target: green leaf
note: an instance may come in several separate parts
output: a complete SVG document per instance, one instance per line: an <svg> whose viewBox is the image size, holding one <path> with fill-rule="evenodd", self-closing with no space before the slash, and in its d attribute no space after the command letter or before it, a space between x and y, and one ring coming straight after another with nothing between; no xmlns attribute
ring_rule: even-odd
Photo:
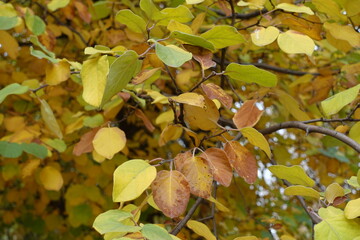
<svg viewBox="0 0 360 240"><path fill-rule="evenodd" d="M20 156L21 156L23 150L21 145L20 144L3 141L0 141L0 155L6 158L16 158Z"/></svg>
<svg viewBox="0 0 360 240"><path fill-rule="evenodd" d="M94 128L100 126L104 121L103 115L101 114L97 114L93 116L85 117L84 120L83 125L89 127Z"/></svg>
<svg viewBox="0 0 360 240"><path fill-rule="evenodd" d="M179 67L181 66L192 58L192 54L174 45L170 45L164 46L158 43L157 42L155 46L156 54L162 62L163 62L167 65L173 67Z"/></svg>
<svg viewBox="0 0 360 240"><path fill-rule="evenodd" d="M44 59L43 58L48 60L53 63L57 63L59 62L58 60L54 58L49 56L43 52L38 50L34 50L32 46L30 46L30 53L31 55L36 57L40 59Z"/></svg>
<svg viewBox="0 0 360 240"><path fill-rule="evenodd" d="M107 83L107 76L109 72L109 64L108 59L106 55L96 58L92 58L84 62L81 71L81 75L83 86L83 93L82 95L84 100L89 104L98 108L101 104L104 96L105 87Z"/></svg>
<svg viewBox="0 0 360 240"><path fill-rule="evenodd" d="M336 94L328 98L321 102L321 106L323 111L326 116L329 116L337 113L345 106L355 100L358 95L359 90L360 88L360 84L358 84L358 85Z"/></svg>
<svg viewBox="0 0 360 240"><path fill-rule="evenodd" d="M298 165L293 166L289 167L281 165L276 165L274 166L270 166L268 169L277 177L281 179L284 179L291 183L291 184L307 186L311 187L314 186L315 182L309 177L307 175L302 167Z"/></svg>
<svg viewBox="0 0 360 240"><path fill-rule="evenodd" d="M158 226L154 224L145 224L142 229L141 232L143 236L150 240L172 240L171 236L170 235L165 229Z"/></svg>
<svg viewBox="0 0 360 240"><path fill-rule="evenodd" d="M112 63L110 67L102 100L101 104L102 106L112 98L116 94L126 87L126 86L132 78L132 77L136 75L142 63L142 61L138 59L137 53L131 50L129 50L119 57Z"/></svg>
<svg viewBox="0 0 360 240"><path fill-rule="evenodd" d="M90 9L90 14L91 12L92 18L93 20L97 20L108 17L111 13L112 12L112 8L111 6L112 4L107 1L98 1L93 4L93 8Z"/></svg>
<svg viewBox="0 0 360 240"><path fill-rule="evenodd" d="M210 42L203 38L202 37L178 31L173 31L170 36L171 37L182 41L191 45L198 46L211 50L215 50L214 45Z"/></svg>
<svg viewBox="0 0 360 240"><path fill-rule="evenodd" d="M135 199L141 195L152 183L156 176L156 168L150 165L143 160L135 159L136 160L131 160L124 163L117 168L114 173L113 202L120 202L129 201Z"/></svg>
<svg viewBox="0 0 360 240"><path fill-rule="evenodd" d="M297 186L290 186L286 188L285 187L284 194L287 195L298 195L306 197L310 197L318 199L320 198L320 193L312 188L307 187L299 185Z"/></svg>
<svg viewBox="0 0 360 240"><path fill-rule="evenodd" d="M21 143L23 150L24 151L37 157L43 159L46 157L47 157L47 152L48 152L46 147L35 143Z"/></svg>
<svg viewBox="0 0 360 240"><path fill-rule="evenodd" d="M65 142L63 140L59 139L46 139L42 140L45 144L53 148L59 152L60 152L60 153L65 151L67 147Z"/></svg>
<svg viewBox="0 0 360 240"><path fill-rule="evenodd" d="M45 32L46 26L43 20L39 17L35 15L32 15L29 10L27 10L25 16L25 22L27 27L31 32L37 36L42 34Z"/></svg>
<svg viewBox="0 0 360 240"><path fill-rule="evenodd" d="M50 11L54 11L58 9L66 7L70 2L70 0L51 0L47 5L47 6Z"/></svg>
<svg viewBox="0 0 360 240"><path fill-rule="evenodd" d="M140 0L140 6L141 10L143 10L149 19L154 20L154 16L158 14L160 14L160 12L156 6L153 2L152 0Z"/></svg>
<svg viewBox="0 0 360 240"><path fill-rule="evenodd" d="M267 87L273 87L277 85L277 76L274 74L268 71L260 69L252 65L242 65L234 63L230 63L226 68L225 75L227 75L233 79L235 80L242 81L249 83L256 83L262 86Z"/></svg>
<svg viewBox="0 0 360 240"><path fill-rule="evenodd" d="M334 207L330 206L326 208L320 208L318 214L324 220L317 224L316 224L314 228L315 232L315 240L321 240L325 239L330 240L352 240L360 235L360 221L357 219L352 220L346 219L343 211Z"/></svg>
<svg viewBox="0 0 360 240"><path fill-rule="evenodd" d="M74 206L70 206L72 207L68 210L69 212L69 217L68 219L72 227L78 227L81 225L88 225L91 220L93 215L92 213L92 209L90 205L86 203L84 203Z"/></svg>
<svg viewBox="0 0 360 240"><path fill-rule="evenodd" d="M157 24L160 25L166 26L172 19L181 23L185 23L191 21L194 17L188 7L187 7L183 5L179 5L178 7L174 8L166 8L162 10L158 13L154 15L153 20L158 20Z"/></svg>
<svg viewBox="0 0 360 240"><path fill-rule="evenodd" d="M357 176L351 176L353 177L349 177L351 178L345 181L351 186L355 188L356 188L360 189L360 183L359 185Z"/></svg>
<svg viewBox="0 0 360 240"><path fill-rule="evenodd" d="M22 94L28 91L29 88L26 86L22 86L17 83L13 83L9 85L0 90L0 104L4 101L7 96L14 94Z"/></svg>
<svg viewBox="0 0 360 240"><path fill-rule="evenodd" d="M260 132L255 129L251 127L244 127L246 128L241 128L240 130L244 137L248 139L249 142L253 145L258 147L265 152L268 157L271 158L271 152L269 144L265 137Z"/></svg>
<svg viewBox="0 0 360 240"><path fill-rule="evenodd" d="M101 234L112 232L135 232L140 230L141 228L140 227L124 225L120 221L133 217L131 213L116 209L118 210L109 210L97 216L93 224L93 228Z"/></svg>
<svg viewBox="0 0 360 240"><path fill-rule="evenodd" d="M0 16L0 30L8 30L16 26L18 22L18 18L17 16L11 17L4 16Z"/></svg>
<svg viewBox="0 0 360 240"><path fill-rule="evenodd" d="M357 199L349 201L346 206L344 210L345 217L348 219L352 219L356 218L360 216L360 198Z"/></svg>
<svg viewBox="0 0 360 240"><path fill-rule="evenodd" d="M62 131L61 130L59 126L52 110L48 103L44 100L43 99L39 99L39 100L41 103L41 116L49 130L53 133L59 138L62 139L63 137Z"/></svg>
<svg viewBox="0 0 360 240"><path fill-rule="evenodd" d="M225 25L220 25L214 27L208 31L199 36L207 40L213 44L217 49L224 48L230 46L239 44L244 42L245 41L243 36L237 31L237 29L231 26Z"/></svg>
<svg viewBox="0 0 360 240"><path fill-rule="evenodd" d="M42 51L46 53L49 57L53 58L54 60L50 61L53 62L55 60L57 62L59 61L55 59L56 57L56 55L52 52L50 51L39 41L37 36L31 35L30 38L30 42L39 47L40 47Z"/></svg>
<svg viewBox="0 0 360 240"><path fill-rule="evenodd" d="M120 10L116 15L115 20L121 23L126 25L129 29L137 33L146 33L146 27L147 25L143 18L142 18L131 11L132 10L126 9L122 9L124 10Z"/></svg>

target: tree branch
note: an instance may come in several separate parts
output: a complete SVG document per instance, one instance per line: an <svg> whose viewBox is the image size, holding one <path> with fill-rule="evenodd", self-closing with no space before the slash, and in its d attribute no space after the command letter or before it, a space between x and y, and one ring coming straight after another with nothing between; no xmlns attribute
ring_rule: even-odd
<svg viewBox="0 0 360 240"><path fill-rule="evenodd" d="M177 235L190 219L198 207L201 203L203 199L200 196L192 206L186 215L174 228L170 233L174 235Z"/></svg>
<svg viewBox="0 0 360 240"><path fill-rule="evenodd" d="M235 16L236 19L246 20L259 16L268 12L269 11L265 8L261 9L263 10L260 10L248 13L242 14L244 13L236 13ZM226 14L221 11L216 9L212 9L212 11L216 12L217 14L226 18L232 18L232 15L228 16L226 16Z"/></svg>
<svg viewBox="0 0 360 240"><path fill-rule="evenodd" d="M281 129L294 128L300 129L306 132L307 133L315 132L317 133L321 133L335 138L339 140L353 148L353 149L359 153L360 153L360 144L355 141L347 136L337 131L322 127L319 126L309 125L299 121L290 121L288 122L284 122L258 131L265 135L270 134Z"/></svg>

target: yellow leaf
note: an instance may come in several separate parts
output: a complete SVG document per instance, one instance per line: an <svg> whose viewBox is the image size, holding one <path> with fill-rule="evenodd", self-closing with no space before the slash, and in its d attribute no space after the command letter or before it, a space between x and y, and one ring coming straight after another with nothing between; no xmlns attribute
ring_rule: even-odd
<svg viewBox="0 0 360 240"><path fill-rule="evenodd" d="M123 202L132 200L138 198L151 184L156 177L156 168L150 165L143 160L137 159L128 161L122 164L115 170L114 175L113 198L113 202Z"/></svg>
<svg viewBox="0 0 360 240"><path fill-rule="evenodd" d="M45 80L47 84L52 85L56 85L62 82L67 80L70 76L70 65L66 60L62 60L57 63L53 64L48 64L46 68L46 78Z"/></svg>
<svg viewBox="0 0 360 240"><path fill-rule="evenodd" d="M34 159L32 160L28 160L27 162L21 170L22 179L23 178L25 178L32 175L33 173L40 164L40 160L38 159Z"/></svg>
<svg viewBox="0 0 360 240"><path fill-rule="evenodd" d="M94 148L98 154L109 159L111 159L114 155L115 154L119 152L125 147L126 141L126 137L124 132L120 129L116 127L107 128L107 127L99 130L96 134L92 142L94 147Z"/></svg>
<svg viewBox="0 0 360 240"><path fill-rule="evenodd" d="M246 2L242 0L237 3L238 6L247 6L251 9L261 9L263 8L266 1L267 0L247 0Z"/></svg>
<svg viewBox="0 0 360 240"><path fill-rule="evenodd" d="M15 59L18 57L19 53L19 47L18 43L15 38L11 36L8 32L4 31L0 31L0 45L1 45L0 49L0 53L5 52L7 53L10 58Z"/></svg>
<svg viewBox="0 0 360 240"><path fill-rule="evenodd" d="M276 6L276 9L281 9L288 12L305 13L310 15L314 15L314 12L308 7L304 6L300 6L288 3L281 3Z"/></svg>
<svg viewBox="0 0 360 240"><path fill-rule="evenodd" d="M41 170L39 177L41 182L46 190L59 191L63 185L63 178L60 172L55 168L51 166L47 166Z"/></svg>
<svg viewBox="0 0 360 240"><path fill-rule="evenodd" d="M157 210L162 211L160 209L155 202L153 196L153 194L151 194L151 196L147 199L147 203L151 206Z"/></svg>
<svg viewBox="0 0 360 240"><path fill-rule="evenodd" d="M266 153L269 158L271 158L271 151L268 143L264 136L259 132L255 129L250 127L246 127L241 129L240 130L243 135L243 136L247 138L249 142L255 146L259 147L261 149Z"/></svg>
<svg viewBox="0 0 360 240"><path fill-rule="evenodd" d="M326 188L325 193L325 198L328 202L332 204L337 197L340 197L345 195L344 189L337 183L332 183Z"/></svg>
<svg viewBox="0 0 360 240"><path fill-rule="evenodd" d="M205 100L204 96L196 93L189 92L181 94L178 96L171 97L172 100L176 102L182 103L203 108L205 107Z"/></svg>
<svg viewBox="0 0 360 240"><path fill-rule="evenodd" d="M214 236L206 225L200 222L193 220L189 220L186 225L191 229L197 234L203 237L208 240L216 240L216 237Z"/></svg>
<svg viewBox="0 0 360 240"><path fill-rule="evenodd" d="M169 124L169 125L165 127L160 136L159 141L159 146L163 146L170 141L175 140L176 140L181 137L183 130L181 126L177 124L178 125Z"/></svg>
<svg viewBox="0 0 360 240"><path fill-rule="evenodd" d="M63 137L63 135L59 126L57 122L53 112L49 105L45 100L41 99L39 99L39 100L41 104L41 114L42 118L44 121L46 126L60 139L64 138Z"/></svg>
<svg viewBox="0 0 360 240"><path fill-rule="evenodd" d="M305 112L300 109L299 104L293 97L283 91L279 90L277 90L276 93L278 95L280 103L284 106L286 110L288 110L293 117L297 120L299 121L303 121L310 120L310 118Z"/></svg>
<svg viewBox="0 0 360 240"><path fill-rule="evenodd" d="M285 179L286 180L292 184L297 184L310 187L314 186L315 182L307 175L302 167L298 165L293 166L289 167L282 165L273 165L275 166L270 166L268 169L277 177L281 179Z"/></svg>
<svg viewBox="0 0 360 240"><path fill-rule="evenodd" d="M186 4L197 4L205 1L203 0L186 0Z"/></svg>
<svg viewBox="0 0 360 240"><path fill-rule="evenodd" d="M320 196L319 192L318 192L312 188L307 187L299 185L297 186L290 186L286 188L285 189L284 194L287 195L298 195L302 196L311 197L318 199L320 198Z"/></svg>
<svg viewBox="0 0 360 240"><path fill-rule="evenodd" d="M354 200L352 200L348 202L344 210L345 217L348 219L352 219L356 218L360 216L360 198Z"/></svg>
<svg viewBox="0 0 360 240"><path fill-rule="evenodd" d="M360 34L354 30L351 26L345 25L341 25L337 23L331 23L325 22L324 24L324 28L336 39L343 40L347 42L353 47L360 47Z"/></svg>
<svg viewBox="0 0 360 240"><path fill-rule="evenodd" d="M264 46L269 44L276 40L279 34L279 32L278 28L271 26L270 26L266 28L260 27L256 28L254 32L252 33L251 34L251 38L254 44L258 46Z"/></svg>
<svg viewBox="0 0 360 240"><path fill-rule="evenodd" d="M206 199L213 203L215 203L216 206L220 211L225 212L230 212L230 210L221 203L211 196L208 198Z"/></svg>
<svg viewBox="0 0 360 240"><path fill-rule="evenodd" d="M327 15L335 20L347 21L346 20L346 16L341 13L341 9L339 5L333 0L312 0L312 4L314 4L318 11L325 13ZM349 0L351 1L353 0Z"/></svg>
<svg viewBox="0 0 360 240"><path fill-rule="evenodd" d="M106 158L98 153L94 150L92 152L92 156L94 160L95 161L99 163L101 163L105 161L106 159Z"/></svg>
<svg viewBox="0 0 360 240"><path fill-rule="evenodd" d="M160 113L155 120L155 124L159 125L163 123L168 123L173 121L174 119L174 114L172 110L168 110L168 111Z"/></svg>
<svg viewBox="0 0 360 240"><path fill-rule="evenodd" d="M191 28L187 25L181 23L174 20L171 20L168 25L167 28L170 32L177 31L179 31L185 33L191 34L193 33Z"/></svg>
<svg viewBox="0 0 360 240"><path fill-rule="evenodd" d="M289 54L299 54L303 53L308 55L311 56L315 48L315 44L313 40L308 36L296 31L293 30L289 30L284 33L279 34L278 38L277 39L278 44L281 50Z"/></svg>
<svg viewBox="0 0 360 240"><path fill-rule="evenodd" d="M81 75L83 86L83 95L82 93L83 98L87 103L96 107L99 107L101 104L105 89L107 77L109 70L109 63L106 55L100 57L87 60L84 62L81 71Z"/></svg>

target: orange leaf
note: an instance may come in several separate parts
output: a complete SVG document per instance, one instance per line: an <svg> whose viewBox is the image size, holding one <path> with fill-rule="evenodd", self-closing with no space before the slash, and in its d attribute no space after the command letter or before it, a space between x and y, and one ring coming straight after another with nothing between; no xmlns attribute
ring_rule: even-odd
<svg viewBox="0 0 360 240"><path fill-rule="evenodd" d="M210 167L215 180L219 182L221 184L227 187L230 185L232 178L233 174L232 172L232 168L229 162L229 160L226 154L222 149L216 148L209 148L200 156L207 160L208 163Z"/></svg>
<svg viewBox="0 0 360 240"><path fill-rule="evenodd" d="M137 76L132 79L132 83L136 85L142 83L154 75L160 68L155 68L151 69L145 69L140 72Z"/></svg>
<svg viewBox="0 0 360 240"><path fill-rule="evenodd" d="M259 120L263 112L256 107L256 100L249 100L244 102L244 103L240 108L235 114L233 118L234 123L238 129L240 129L246 127L253 127Z"/></svg>
<svg viewBox="0 0 360 240"><path fill-rule="evenodd" d="M210 196L213 177L212 176L210 168L206 160L201 157L191 156L189 157L180 157L175 157L175 164L178 170L184 174L190 185L190 192L195 195L203 198L207 198Z"/></svg>
<svg viewBox="0 0 360 240"><path fill-rule="evenodd" d="M79 156L84 153L88 153L93 151L93 146L92 142L97 132L100 128L101 127L97 127L88 132L82 136L79 142L75 144L73 151L73 153L75 156Z"/></svg>
<svg viewBox="0 0 360 240"><path fill-rule="evenodd" d="M156 179L153 182L151 186L153 193L153 197L156 204L165 215L171 218L177 217L184 213L186 209L190 196L190 189L189 184L185 177L181 172L175 170L171 171L163 170L159 172L158 171Z"/></svg>
<svg viewBox="0 0 360 240"><path fill-rule="evenodd" d="M250 184L254 183L256 181L257 177L257 167L256 160L253 154L239 143L240 142L232 141L226 143L224 149L232 166L239 175L239 176L243 177L246 182Z"/></svg>
<svg viewBox="0 0 360 240"><path fill-rule="evenodd" d="M189 51L193 54L193 58L198 62L199 62L203 70L205 70L216 66L216 64L213 60L212 62L213 54L210 50L208 50L200 47L189 45L185 45L185 49Z"/></svg>
<svg viewBox="0 0 360 240"><path fill-rule="evenodd" d="M137 108L136 110L135 108L135 115L140 118L143 122L146 128L151 132L152 132L156 129L155 128L149 119L144 113L143 111Z"/></svg>
<svg viewBox="0 0 360 240"><path fill-rule="evenodd" d="M229 95L219 86L213 83L209 83L207 84L201 84L201 87L203 91L204 91L208 98L212 99L216 99L220 101L224 106L230 109L232 107L233 99L230 95Z"/></svg>

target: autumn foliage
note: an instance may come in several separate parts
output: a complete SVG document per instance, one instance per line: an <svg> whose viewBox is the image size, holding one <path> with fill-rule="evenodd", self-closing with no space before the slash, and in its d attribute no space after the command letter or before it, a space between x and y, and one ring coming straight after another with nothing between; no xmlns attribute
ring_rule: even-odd
<svg viewBox="0 0 360 240"><path fill-rule="evenodd" d="M34 239L177 240L197 239L216 240L277 239L360 240L360 177L359 164L360 142L360 104L358 95L360 87L360 0L142 0L138 1L120 0L99 1L93 0L12 0L0 2L0 217L0 239Z"/></svg>

